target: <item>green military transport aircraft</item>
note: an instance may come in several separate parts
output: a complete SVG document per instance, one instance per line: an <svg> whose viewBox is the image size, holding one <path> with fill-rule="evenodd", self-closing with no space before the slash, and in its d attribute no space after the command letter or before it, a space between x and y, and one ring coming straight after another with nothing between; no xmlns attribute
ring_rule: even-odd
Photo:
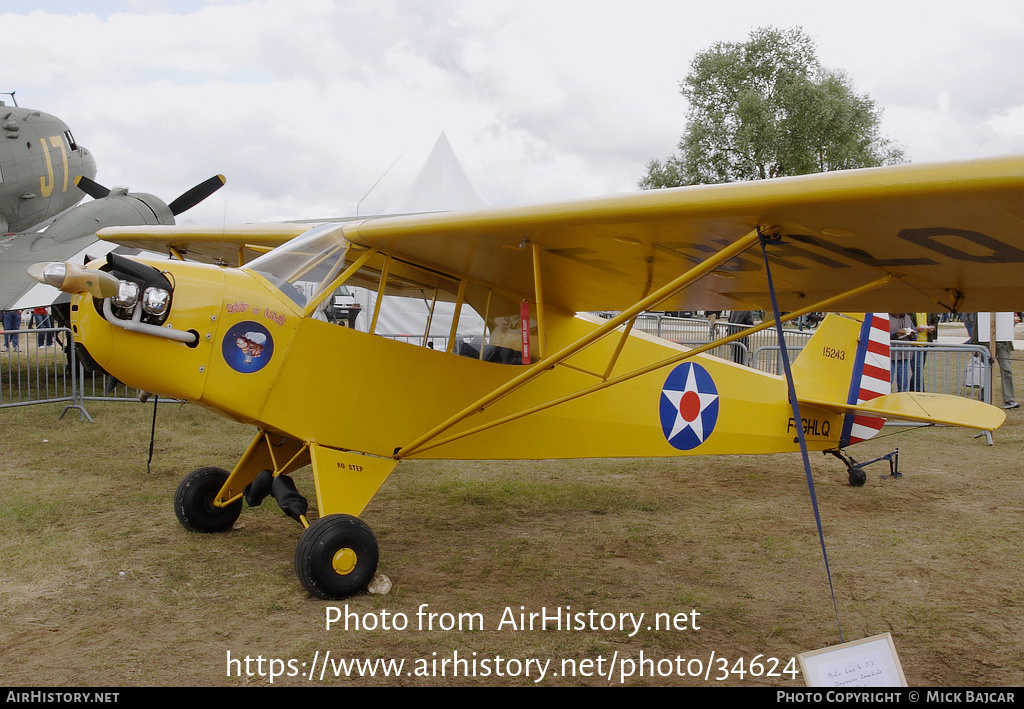
<svg viewBox="0 0 1024 709"><path fill-rule="evenodd" d="M199 203L223 185L225 177L217 175L192 188L168 204L151 194L129 192L123 188L109 189L95 182L96 162L89 150L77 143L67 125L56 117L36 110L18 107L11 94L13 107L0 100L0 310L45 305L50 302L34 302L25 295L37 284L27 273L28 267L37 262L70 260L97 242L96 232L104 227L174 224L174 217ZM88 194L93 200L76 206Z"/></svg>

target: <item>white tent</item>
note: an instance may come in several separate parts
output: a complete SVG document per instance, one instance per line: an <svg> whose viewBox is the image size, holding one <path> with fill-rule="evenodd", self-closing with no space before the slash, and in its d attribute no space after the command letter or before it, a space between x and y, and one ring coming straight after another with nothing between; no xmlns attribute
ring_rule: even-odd
<svg viewBox="0 0 1024 709"><path fill-rule="evenodd" d="M401 199L391 205L386 213L395 214L467 210L486 207L487 203L478 195L468 178L443 131L410 188ZM428 315L430 294L424 294L424 299L385 297L375 332L385 336L408 337L418 342L424 331ZM431 321L431 336L446 338L450 331L454 307L449 303L438 303ZM363 311L357 322L357 329L366 330L369 326L376 294L362 289L354 289L354 294ZM459 335L480 337L483 333L483 319L464 309L458 327Z"/></svg>
<svg viewBox="0 0 1024 709"><path fill-rule="evenodd" d="M397 214L466 210L480 208L487 206L486 202L481 198L469 181L444 132L442 132L429 156L406 194L388 209L388 213Z"/></svg>

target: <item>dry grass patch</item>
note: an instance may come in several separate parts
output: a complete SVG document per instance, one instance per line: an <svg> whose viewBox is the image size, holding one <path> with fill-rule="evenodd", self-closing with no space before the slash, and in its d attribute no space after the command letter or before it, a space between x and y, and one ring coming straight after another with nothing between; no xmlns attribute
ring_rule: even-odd
<svg viewBox="0 0 1024 709"><path fill-rule="evenodd" d="M226 655L311 660L318 651L339 658L433 659L460 656L551 659L554 664L602 657L709 658L789 657L839 640L806 484L798 455L647 460L509 462L404 462L363 515L381 542L381 569L395 584L388 596L360 596L338 604L309 599L293 574L293 551L301 530L270 502L244 511L234 530L221 535L186 534L170 508L174 489L184 474L201 465L231 466L249 442L251 431L192 406L161 406L154 465L146 472L151 409L136 404L89 404L96 424L57 418L59 406L0 411L7 436L2 465L6 499L0 510L0 672L12 685L267 685L265 676L227 676ZM1024 440L1024 414L1014 411L990 448L960 430L932 428L859 445L857 459L870 459L899 446L904 479L880 481L885 464L870 468L866 487L853 490L839 461L814 455L812 463L843 631L847 640L890 631L910 682L921 685L1021 685L1022 667L1024 537L1018 461ZM498 629L503 612L560 608L615 613L699 613L700 630L637 632ZM532 684L533 677L419 677L408 673L395 677L325 679L324 685ZM327 630L324 610L333 604L377 618L404 613L414 627L403 630ZM423 606L438 614L480 614L484 628L418 630L416 613ZM704 681L690 677L630 678L626 684L699 685ZM544 685L608 684L607 678L548 676ZM786 678L732 678L723 683L801 685ZM299 488L313 500L309 474L298 474ZM281 677L275 684L309 685L302 677Z"/></svg>

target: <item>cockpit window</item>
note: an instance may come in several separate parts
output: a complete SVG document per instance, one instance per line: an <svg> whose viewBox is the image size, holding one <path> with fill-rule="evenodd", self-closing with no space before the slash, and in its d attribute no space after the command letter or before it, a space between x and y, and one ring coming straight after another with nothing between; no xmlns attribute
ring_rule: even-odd
<svg viewBox="0 0 1024 709"><path fill-rule="evenodd" d="M344 255L347 244L342 233L342 224L327 224L313 229L249 263L246 268L262 275L302 308L335 278L344 264Z"/></svg>
<svg viewBox="0 0 1024 709"><path fill-rule="evenodd" d="M249 263L245 268L262 276L312 317L372 334L492 363L519 364L536 361L537 355L529 351L529 343L539 341L535 311L527 316L530 306L517 297L484 284L453 276L375 249L349 251L350 243L345 239L342 224L327 224L313 229ZM318 301L316 309L307 306Z"/></svg>

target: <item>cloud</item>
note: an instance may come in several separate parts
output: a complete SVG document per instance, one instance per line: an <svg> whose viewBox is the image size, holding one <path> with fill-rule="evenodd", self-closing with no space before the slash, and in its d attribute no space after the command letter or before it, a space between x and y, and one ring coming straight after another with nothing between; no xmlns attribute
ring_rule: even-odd
<svg viewBox="0 0 1024 709"><path fill-rule="evenodd" d="M347 214L397 158L401 157L360 208L387 205L403 192L443 129L479 193L492 204L565 199L634 189L647 161L672 154L684 128L685 105L677 91L694 55L717 41L742 41L755 26L802 26L816 40L823 65L847 71L858 90L868 92L884 110L884 132L919 162L1020 150L1022 141L1013 121L1024 104L1024 75L1005 69L1022 65L1022 11L1005 0L979 0L964 14L865 0L855 12L810 1L744 2L697 6L648 0L608 1L373 0L288 2L273 0L213 3L148 1L91 3L86 13L79 4L51 3L49 12L8 5L1 16L9 76L18 76L18 102L61 116L99 161L99 180L171 197L215 172L227 175L227 188L187 214L191 219L245 221Z"/></svg>

